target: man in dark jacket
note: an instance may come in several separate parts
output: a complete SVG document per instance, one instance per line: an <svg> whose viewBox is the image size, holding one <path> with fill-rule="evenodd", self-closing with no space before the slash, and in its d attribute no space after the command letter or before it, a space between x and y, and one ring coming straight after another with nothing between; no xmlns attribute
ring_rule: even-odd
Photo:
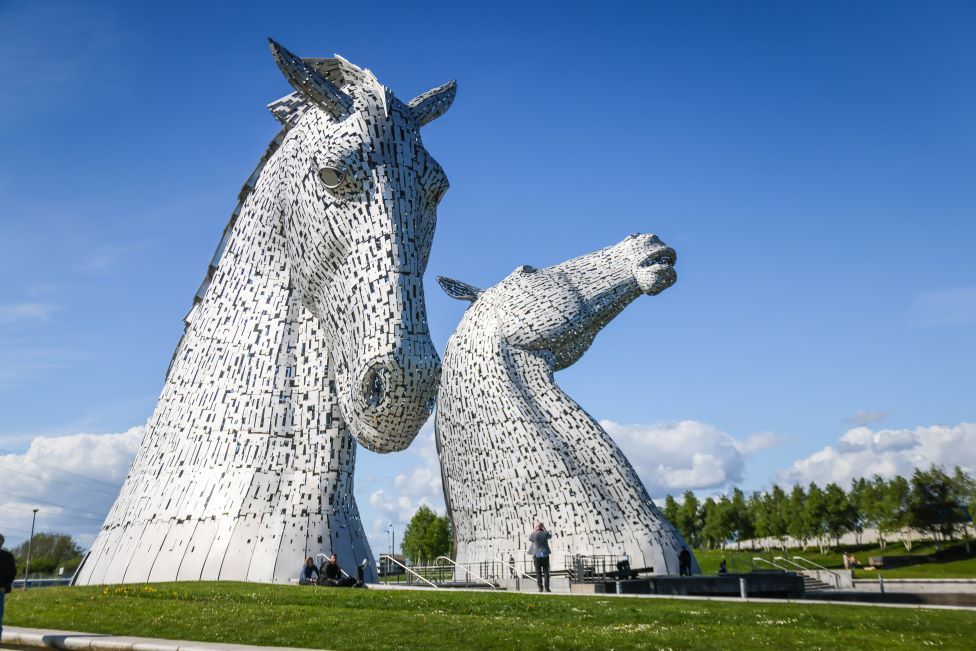
<svg viewBox="0 0 976 651"><path fill-rule="evenodd" d="M322 567L323 584L336 587L354 587L357 583L356 579L348 576L342 577L342 573L340 567L338 566L337 559L335 554L331 554L326 562Z"/></svg>
<svg viewBox="0 0 976 651"><path fill-rule="evenodd" d="M0 534L0 637L2 637L2 626L4 610L4 606L6 594L11 592L12 588L12 583L16 576L16 565L13 555L8 551L2 548L5 541L4 537Z"/></svg>
<svg viewBox="0 0 976 651"><path fill-rule="evenodd" d="M549 545L549 541L552 536L545 528L543 523L538 522L529 538L531 545L529 549L529 553L533 558L538 588L539 592L550 592L550 557L551 551Z"/></svg>

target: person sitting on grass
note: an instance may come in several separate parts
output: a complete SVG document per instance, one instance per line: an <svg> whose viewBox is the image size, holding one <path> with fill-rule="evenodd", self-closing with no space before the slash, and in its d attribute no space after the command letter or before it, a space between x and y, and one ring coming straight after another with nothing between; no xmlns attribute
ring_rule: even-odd
<svg viewBox="0 0 976 651"><path fill-rule="evenodd" d="M316 585L320 575L319 570L315 565L313 560L310 556L306 560L301 570L299 581L299 585ZM314 573L315 579L311 578Z"/></svg>
<svg viewBox="0 0 976 651"><path fill-rule="evenodd" d="M337 559L335 554L331 554L328 559L327 563L322 566L322 584L335 587L354 587L358 584L357 580L349 576L343 576L340 568L337 563Z"/></svg>
<svg viewBox="0 0 976 651"><path fill-rule="evenodd" d="M725 559L722 559L719 566L718 573L719 574L727 574L728 570L727 569L727 564Z"/></svg>

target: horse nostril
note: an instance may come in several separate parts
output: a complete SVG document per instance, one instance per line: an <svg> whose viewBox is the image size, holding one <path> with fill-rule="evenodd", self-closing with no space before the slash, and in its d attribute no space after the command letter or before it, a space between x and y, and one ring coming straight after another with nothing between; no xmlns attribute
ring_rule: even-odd
<svg viewBox="0 0 976 651"><path fill-rule="evenodd" d="M371 407L378 407L384 400L386 391L384 381L378 370L374 369L369 372L366 379L364 389L367 404Z"/></svg>

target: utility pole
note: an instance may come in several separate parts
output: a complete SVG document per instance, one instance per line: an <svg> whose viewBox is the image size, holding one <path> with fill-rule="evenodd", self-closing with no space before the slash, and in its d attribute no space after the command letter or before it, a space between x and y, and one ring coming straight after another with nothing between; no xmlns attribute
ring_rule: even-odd
<svg viewBox="0 0 976 651"><path fill-rule="evenodd" d="M29 568L32 550L32 546L36 519L36 515L39 509L35 507L33 510L31 532L29 541L28 552L25 569L25 573L24 590L26 590L28 586Z"/></svg>

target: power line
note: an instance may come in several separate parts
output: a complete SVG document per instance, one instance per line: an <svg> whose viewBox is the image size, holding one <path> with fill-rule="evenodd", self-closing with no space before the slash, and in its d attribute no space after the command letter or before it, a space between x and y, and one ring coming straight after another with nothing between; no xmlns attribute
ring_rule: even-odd
<svg viewBox="0 0 976 651"><path fill-rule="evenodd" d="M5 494L20 499L56 507L94 515L100 517L105 517L107 514L89 511L75 507L70 507L38 499L33 497L25 496L9 492L9 491L0 490L0 494Z"/></svg>
<svg viewBox="0 0 976 651"><path fill-rule="evenodd" d="M102 522L101 515L97 520L90 517L68 515L63 513L59 513L55 516L58 518L64 518L78 520L97 524ZM0 505L0 509L9 508L31 512L33 509L12 504L4 504ZM64 509L68 507L60 507Z"/></svg>
<svg viewBox="0 0 976 651"><path fill-rule="evenodd" d="M79 485L48 478L30 473L12 469L8 467L4 467L6 472L11 472L39 479L46 482L55 483L79 489L98 492L110 495L116 495L118 491L109 491L101 489Z"/></svg>
<svg viewBox="0 0 976 651"><path fill-rule="evenodd" d="M2 529L4 531L16 531L24 533L30 533L29 531L13 527L5 526L3 526Z"/></svg>
<svg viewBox="0 0 976 651"><path fill-rule="evenodd" d="M48 464L40 462L31 458L26 459L34 464L47 467L71 475L87 480L96 482L110 486L118 490L118 485L106 481L87 476L71 471ZM7 454L21 454L6 449L0 448L0 452Z"/></svg>

